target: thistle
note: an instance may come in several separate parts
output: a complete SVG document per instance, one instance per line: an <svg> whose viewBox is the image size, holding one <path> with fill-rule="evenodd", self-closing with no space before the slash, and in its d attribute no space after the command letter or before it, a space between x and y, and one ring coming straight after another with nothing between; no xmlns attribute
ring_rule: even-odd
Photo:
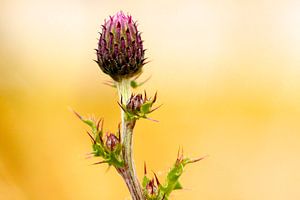
<svg viewBox="0 0 300 200"><path fill-rule="evenodd" d="M118 81L125 78L125 79L130 78L142 72L142 67L145 63L143 44L141 37L141 33L137 30L137 23L133 21L132 16L126 15L122 12L118 12L118 13L108 19L104 21L104 25L102 26L102 30L98 44L98 48L96 49L97 55L97 59L96 61L101 69L104 73L109 75L113 80Z"/></svg>
<svg viewBox="0 0 300 200"><path fill-rule="evenodd" d="M136 80L142 72L142 68L145 63L143 44L140 33L137 28L137 24L133 21L131 16L126 15L122 11L104 21L98 44L97 53L97 62L101 70L113 79L109 84L117 89L119 95L119 99L118 103L121 109L121 121L116 132L106 132L106 136L104 136L103 119L87 118L80 115L76 112L74 112L79 118L82 121L91 128L87 133L91 140L92 144L92 151L90 154L100 159L96 164L101 164L106 163L110 166L114 167L124 180L128 188L133 200L167 200L173 190L183 189L179 181L184 169L187 164L196 162L202 159L192 159L183 157L183 153L179 153L175 162L166 177L164 183L160 183L155 173L152 179L148 178L146 166L144 166L145 174L141 185L137 177L135 166L133 159L133 131L138 119L149 119L148 115L160 107L152 108L157 99L157 93L151 98L147 97L146 91L144 94L134 94L130 91L142 85L137 83Z"/></svg>

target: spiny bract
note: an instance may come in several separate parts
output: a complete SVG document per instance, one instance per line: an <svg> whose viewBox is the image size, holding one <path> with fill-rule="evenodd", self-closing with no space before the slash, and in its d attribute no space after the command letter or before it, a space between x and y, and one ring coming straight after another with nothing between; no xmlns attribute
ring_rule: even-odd
<svg viewBox="0 0 300 200"><path fill-rule="evenodd" d="M131 15L126 15L121 11L116 14L108 19L104 21L104 25L102 25L102 30L98 44L97 55L97 59L96 61L101 69L104 73L110 75L115 81L119 81L123 79L127 79L132 77L140 73L145 62L143 44L141 37L141 33L138 31L136 22L133 21Z"/></svg>

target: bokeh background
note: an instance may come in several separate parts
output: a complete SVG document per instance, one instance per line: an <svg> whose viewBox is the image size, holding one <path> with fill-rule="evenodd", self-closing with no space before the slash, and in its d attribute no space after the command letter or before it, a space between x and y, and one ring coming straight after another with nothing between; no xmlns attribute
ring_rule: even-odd
<svg viewBox="0 0 300 200"><path fill-rule="evenodd" d="M152 75L152 79L142 87L150 93L159 92L159 102L164 105L150 117L161 121L157 123L141 119L137 124L134 141L135 157L138 174L141 179L143 171L143 161L147 162L148 168L158 173L161 180L175 160L179 146L184 148L185 155L192 157L209 156L205 160L187 167L182 179L185 190L174 192L171 199L181 200L192 199L223 200L296 200L300 199L300 77L300 2L296 0L225 1L213 0L209 1L193 0L111 1L25 0L1 0L0 7L0 200L101 199L129 199L129 194L123 182L113 169L107 170L107 166L91 166L98 159L85 159L85 154L91 150L90 141L85 132L86 126L68 110L69 106L83 114L94 114L105 118L105 130L116 131L119 120L116 91L102 83L109 78L102 74L94 62L98 33L105 17L121 10L130 13L139 23L150 63L146 65L141 81Z"/></svg>

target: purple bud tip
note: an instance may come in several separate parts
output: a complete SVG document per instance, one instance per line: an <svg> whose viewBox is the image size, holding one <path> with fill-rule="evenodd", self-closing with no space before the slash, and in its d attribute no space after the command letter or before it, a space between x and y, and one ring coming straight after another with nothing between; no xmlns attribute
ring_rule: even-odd
<svg viewBox="0 0 300 200"><path fill-rule="evenodd" d="M126 106L127 109L131 111L140 111L141 106L144 104L146 99L143 99L143 98L142 94L138 94L136 95L132 95L129 100L129 101Z"/></svg>
<svg viewBox="0 0 300 200"><path fill-rule="evenodd" d="M119 143L119 139L113 134L111 132L108 136L107 134L106 146L110 151L114 151Z"/></svg>
<svg viewBox="0 0 300 200"><path fill-rule="evenodd" d="M152 181L151 179L147 185L146 184L146 189L149 195L155 195L157 192L157 187L154 182L154 179L152 179Z"/></svg>
<svg viewBox="0 0 300 200"><path fill-rule="evenodd" d="M140 74L142 70L143 65L145 64L144 51L141 38L140 33L137 28L136 22L134 22L131 16L125 14L121 11L120 11L114 15L109 17L109 19L104 21L104 25L102 27L101 36L98 43L97 62L101 70L105 73L111 76L115 81L119 81L123 79L127 79L135 76Z"/></svg>

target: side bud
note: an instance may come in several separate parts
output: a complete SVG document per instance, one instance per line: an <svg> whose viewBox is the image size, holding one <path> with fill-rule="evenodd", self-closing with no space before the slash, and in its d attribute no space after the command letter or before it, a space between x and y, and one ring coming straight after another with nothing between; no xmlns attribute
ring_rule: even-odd
<svg viewBox="0 0 300 200"><path fill-rule="evenodd" d="M104 73L109 75L113 80L118 81L123 79L127 79L137 75L142 72L142 67L145 63L143 44L141 37L141 33L138 31L136 22L133 21L131 16L126 15L121 11L106 20L102 26L102 30L98 44L97 53L97 62L100 68Z"/></svg>
<svg viewBox="0 0 300 200"><path fill-rule="evenodd" d="M152 98L147 98L146 91L144 95L144 96L141 94L135 94L137 95L132 94L127 103L125 104L124 105L121 98L121 102L119 104L120 106L126 114L127 118L131 120L135 120L141 118L143 118L150 119L146 116L155 110L159 108L159 107L152 109L153 104L156 102L157 94L157 92L154 96L152 100Z"/></svg>
<svg viewBox="0 0 300 200"><path fill-rule="evenodd" d="M154 179L150 180L146 186L146 196L149 198L158 196L157 195L158 189L154 182Z"/></svg>
<svg viewBox="0 0 300 200"><path fill-rule="evenodd" d="M93 151L87 155L92 155L95 157L100 157L104 160L94 163L95 164L100 164L107 163L108 165L112 165L116 167L122 167L124 166L124 162L122 157L121 146L119 138L114 135L113 133L107 134L106 140L104 140L103 135L103 119L98 119L97 121L94 117L86 118L78 114L77 112L73 111L77 117L91 128L91 130L86 132L90 138L92 143L92 147Z"/></svg>
<svg viewBox="0 0 300 200"><path fill-rule="evenodd" d="M110 133L111 134L107 135L106 146L111 152L115 151L117 148L120 142L119 140L114 134Z"/></svg>
<svg viewBox="0 0 300 200"><path fill-rule="evenodd" d="M142 94L138 94L136 95L132 95L127 104L126 107L127 110L132 112L136 111L138 112L140 111L142 106L145 102L145 98L144 100Z"/></svg>
<svg viewBox="0 0 300 200"><path fill-rule="evenodd" d="M163 187L160 183L155 173L154 172L155 180L154 178L150 179L147 176L146 164L145 166L144 164L144 176L142 184L145 197L150 200L156 200L158 199L163 200L164 198L163 194L161 192L161 188ZM156 185L155 183L154 179L155 181L156 179Z"/></svg>

